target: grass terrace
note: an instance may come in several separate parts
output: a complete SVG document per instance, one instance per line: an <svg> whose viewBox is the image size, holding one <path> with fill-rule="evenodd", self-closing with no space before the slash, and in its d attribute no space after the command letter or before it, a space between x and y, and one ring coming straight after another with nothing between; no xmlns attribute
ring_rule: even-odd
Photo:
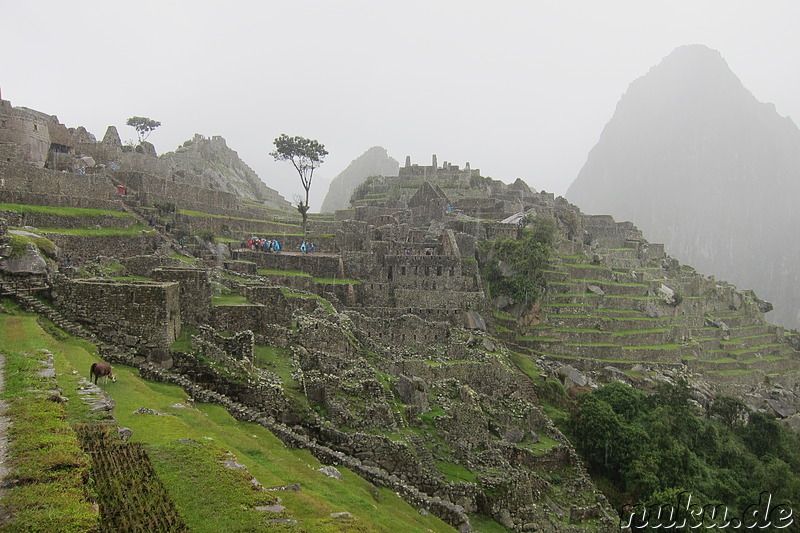
<svg viewBox="0 0 800 533"><path fill-rule="evenodd" d="M146 234L155 234L156 232L148 226L138 224L123 228L101 228L97 229L79 228L72 229L68 228L40 228L39 231L46 234L51 234L70 235L88 237L113 236L140 236Z"/></svg>
<svg viewBox="0 0 800 533"><path fill-rule="evenodd" d="M176 386L144 381L133 368L116 365L117 382L101 385L116 403L115 414L119 425L131 428L134 436L124 447L141 449L163 491L189 530L202 533L261 531L341 533L379 532L442 533L454 530L432 515L424 516L401 500L392 490L377 487L339 466L343 479L337 481L316 471L321 465L308 451L289 448L262 426L237 421L218 405L188 403L185 391ZM108 497L103 477L89 473L90 459L79 447L74 429L94 420L76 390L90 365L97 360L96 349L89 343L72 339L55 328L41 329L34 314L0 315L0 348L7 356L5 398L13 403L9 414L14 417L12 459L21 481L4 494L1 505L14 513L13 521L1 529L7 531L81 533L100 530L98 520L107 528L112 522L92 510L92 501L99 496L101 512ZM42 347L54 353L58 387L72 400L63 405L37 398L40 379L35 372L40 364L24 354L36 353ZM156 515L148 511L149 492L135 491L132 484L109 505L134 520L141 517L142 525L127 530L155 530L145 524ZM283 510L259 511L255 507L277 503L276 493L254 490L251 476L268 488L298 483L303 490L279 492ZM285 361L285 354L264 353L258 348L258 361ZM265 524L265 519L299 519L300 524ZM243 464L247 470L223 468L223 458ZM141 461L135 470L116 470L124 479L145 469ZM143 406L170 416L133 414ZM332 517L337 512L353 513L347 517ZM4 300L3 306L13 309L13 305ZM157 529L183 532L187 529Z"/></svg>
<svg viewBox="0 0 800 533"><path fill-rule="evenodd" d="M0 211L5 211L19 213L23 214L27 213L46 214L62 216L87 217L92 217L111 216L121 218L132 218L132 215L124 211L69 207L43 206L22 204L0 203Z"/></svg>

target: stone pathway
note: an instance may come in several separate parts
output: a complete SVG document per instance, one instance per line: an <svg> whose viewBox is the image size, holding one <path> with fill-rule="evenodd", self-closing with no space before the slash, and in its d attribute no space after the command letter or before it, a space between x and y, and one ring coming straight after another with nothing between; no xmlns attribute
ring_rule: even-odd
<svg viewBox="0 0 800 533"><path fill-rule="evenodd" d="M10 424L8 417L4 415L7 408L7 403L0 398L0 502L3 498L6 490L5 485L5 478L8 474L9 470L7 462L8 456L7 450L8 446L7 430ZM4 389L4 367L5 359L4 354L0 353L0 394ZM3 524L7 518L4 510L4 506L0 505L0 524Z"/></svg>

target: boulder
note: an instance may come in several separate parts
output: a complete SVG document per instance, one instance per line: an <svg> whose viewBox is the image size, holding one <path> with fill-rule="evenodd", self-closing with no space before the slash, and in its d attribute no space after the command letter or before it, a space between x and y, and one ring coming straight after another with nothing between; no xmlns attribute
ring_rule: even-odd
<svg viewBox="0 0 800 533"><path fill-rule="evenodd" d="M37 247L29 243L23 255L17 257L4 259L0 261L0 269L10 273L25 274L45 274L47 270L47 265L45 260L42 256Z"/></svg>
<svg viewBox="0 0 800 533"><path fill-rule="evenodd" d="M341 480L342 476L340 472L334 467L325 465L316 470L322 473L325 475L334 479Z"/></svg>
<svg viewBox="0 0 800 533"><path fill-rule="evenodd" d="M487 328L485 321L480 314L476 311L467 311L464 316L464 325L466 329L471 329L486 332Z"/></svg>
<svg viewBox="0 0 800 533"><path fill-rule="evenodd" d="M657 291L658 295L663 301L669 305L676 305L678 302L675 291L669 287L662 283Z"/></svg>
<svg viewBox="0 0 800 533"><path fill-rule="evenodd" d="M563 378L565 389L574 386L585 387L588 383L587 378L576 369L570 365L565 365L558 369L558 375Z"/></svg>
<svg viewBox="0 0 800 533"><path fill-rule="evenodd" d="M605 292L598 286L594 285L589 285L587 288L588 292L591 292L600 296L604 296Z"/></svg>

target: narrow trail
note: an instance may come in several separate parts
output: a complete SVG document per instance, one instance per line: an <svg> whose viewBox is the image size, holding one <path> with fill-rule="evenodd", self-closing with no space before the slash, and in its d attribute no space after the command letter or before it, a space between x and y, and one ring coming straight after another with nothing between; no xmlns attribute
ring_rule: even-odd
<svg viewBox="0 0 800 533"><path fill-rule="evenodd" d="M7 430L10 424L9 418L5 415L7 404L4 400L0 399L0 501L1 503L6 491L5 479L9 472L8 463L8 452L7 454L8 443ZM5 358L4 354L0 352L0 394L4 389L4 372ZM7 517L3 506L0 502L0 524L3 524Z"/></svg>

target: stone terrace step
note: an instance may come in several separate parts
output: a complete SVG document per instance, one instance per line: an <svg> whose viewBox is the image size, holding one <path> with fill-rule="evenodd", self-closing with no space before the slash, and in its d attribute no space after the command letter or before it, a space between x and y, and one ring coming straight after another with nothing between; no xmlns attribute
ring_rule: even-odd
<svg viewBox="0 0 800 533"><path fill-rule="evenodd" d="M716 315L708 317L711 320L717 320L725 323L730 329L763 324L763 322L756 317L745 315L737 314L735 315Z"/></svg>
<svg viewBox="0 0 800 533"><path fill-rule="evenodd" d="M610 281L614 281L614 272L609 268L601 266L589 264L572 264L566 263L561 266L569 275L571 279L594 279Z"/></svg>
<svg viewBox="0 0 800 533"><path fill-rule="evenodd" d="M777 335L773 333L765 333L765 334L737 337L731 336L731 340L724 340L720 341L721 346L726 349L732 349L749 348L757 346L778 343Z"/></svg>

